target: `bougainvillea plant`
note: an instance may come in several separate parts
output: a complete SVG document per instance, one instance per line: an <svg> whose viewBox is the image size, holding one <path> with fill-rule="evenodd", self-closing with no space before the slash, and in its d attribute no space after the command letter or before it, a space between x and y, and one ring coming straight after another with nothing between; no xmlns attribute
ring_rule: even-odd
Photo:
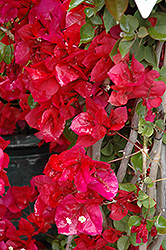
<svg viewBox="0 0 166 250"><path fill-rule="evenodd" d="M158 0L147 20L142 18L134 0L13 0L0 0L0 136L0 250L35 250L39 249L66 250L72 249L79 250L166 250L166 214L165 210L166 200L166 132L165 128L166 108L166 25L166 1ZM51 155L41 174L32 178L28 186L11 186L7 173L8 171L9 157L5 150L11 142L4 137L24 130L27 126L34 129L36 137L40 140L40 145L48 142Z"/></svg>

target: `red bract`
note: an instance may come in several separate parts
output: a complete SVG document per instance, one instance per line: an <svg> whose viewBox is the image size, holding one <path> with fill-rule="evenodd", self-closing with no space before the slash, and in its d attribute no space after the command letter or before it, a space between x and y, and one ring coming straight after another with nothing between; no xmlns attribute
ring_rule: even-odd
<svg viewBox="0 0 166 250"><path fill-rule="evenodd" d="M64 183L60 183L57 181L52 181L52 177L51 179L50 177L41 175L42 176L38 176L34 177L34 180L35 184L37 187L40 194L39 195L36 202L35 203L35 212L37 215L41 215L47 208L47 207L51 207L54 208L58 206L65 196L73 192L73 186L72 182L69 181Z"/></svg>
<svg viewBox="0 0 166 250"><path fill-rule="evenodd" d="M126 87L134 86L142 84L145 78L145 70L144 66L135 59L133 55L130 67L129 66L129 65L124 62L121 62L116 65L109 70L108 74L110 78L114 83L117 87L115 87L115 90L121 87L123 87L128 86Z"/></svg>
<svg viewBox="0 0 166 250"><path fill-rule="evenodd" d="M33 191L31 187L27 186L20 187L16 186L12 186L14 187L10 187L5 195L2 199L3 200L3 204L8 208L11 213L17 213L26 208L31 200L31 196L33 193Z"/></svg>
<svg viewBox="0 0 166 250"><path fill-rule="evenodd" d="M112 67L108 73L109 77L113 81L115 85L111 86L113 90L109 99L110 103L117 106L123 105L127 103L129 99L136 98L143 98L143 106L144 104L149 112L153 107L158 107L162 101L161 97L164 93L166 89L165 83L162 81L155 81L155 79L159 77L159 73L157 71L153 70L146 72L144 66L136 60L133 55L130 69L128 61L122 60L116 56L117 64L113 67ZM154 117L149 114L150 121L154 121ZM146 120L149 119L147 115Z"/></svg>
<svg viewBox="0 0 166 250"><path fill-rule="evenodd" d="M102 235L105 240L110 243L114 243L115 242L122 236L122 232L113 228L110 227L110 228L104 231Z"/></svg>
<svg viewBox="0 0 166 250"><path fill-rule="evenodd" d="M14 107L10 106L10 103L4 104L0 101L0 134L4 135L7 134L13 134L13 133L16 128L16 122L17 122L20 115L20 110Z"/></svg>
<svg viewBox="0 0 166 250"><path fill-rule="evenodd" d="M27 85L26 87L30 90L35 101L38 102L42 103L47 101L48 100L57 92L59 88L59 84L56 80L53 73L47 69L43 63L42 61L41 63L40 63L33 65L33 68L27 67L25 67L28 73L27 79L29 80Z"/></svg>
<svg viewBox="0 0 166 250"><path fill-rule="evenodd" d="M0 16L0 23L6 23L11 20L11 19L16 17L18 13L18 8L20 8L20 4L19 1L14 1L2 0L1 2L0 11L1 15Z"/></svg>
<svg viewBox="0 0 166 250"><path fill-rule="evenodd" d="M104 162L92 161L91 158L85 155L85 150L80 146L75 146L71 149L63 152L59 155L52 155L49 160L49 161L44 170L44 173L50 177L55 181L56 180L63 184L68 180L73 181L78 191L86 192L88 187L98 193L110 201L116 195L118 187L117 179L114 173L110 168L110 165Z"/></svg>
<svg viewBox="0 0 166 250"><path fill-rule="evenodd" d="M136 243L142 243L140 242L146 243L148 240L147 235L148 237L148 231L146 227L146 221L144 218L142 221L141 219L141 223L140 226L136 227L137 226L132 226L131 231L131 233L136 233ZM142 242L141 240L142 238Z"/></svg>
<svg viewBox="0 0 166 250"><path fill-rule="evenodd" d="M102 231L102 215L99 206L99 204L95 204L94 202L86 204L87 203L81 203L72 195L67 195L61 203L57 208L55 216L55 221L58 228L58 232L63 234L70 235L77 235L81 233L86 233L92 235L100 234Z"/></svg>
<svg viewBox="0 0 166 250"><path fill-rule="evenodd" d="M51 209L53 208L49 208L47 209L40 215L39 215L36 213L32 213L27 217L30 222L36 227L34 228L38 228L39 229L32 234L35 235L36 235L41 232L41 233L45 233L50 229L52 225L50 224L54 224L55 210L55 208Z"/></svg>
<svg viewBox="0 0 166 250"><path fill-rule="evenodd" d="M118 196L114 198L114 202L108 205L107 204L107 208L111 211L110 218L114 220L118 221L122 219L127 215L129 210L135 213L139 213L140 212L140 208L134 204L130 203L134 201L136 198L136 197L134 193L121 190L118 191Z"/></svg>
<svg viewBox="0 0 166 250"><path fill-rule="evenodd" d="M79 191L83 191L83 192L87 190L87 186L91 180L90 166L92 165L92 160L87 156L85 156L85 150L80 146L76 146L71 149L67 151L62 152L60 155L52 155L49 160L44 170L44 173L49 176L53 178L53 180L59 180L59 182L65 182L68 180L73 181L74 179L74 183Z"/></svg>
<svg viewBox="0 0 166 250"><path fill-rule="evenodd" d="M166 89L165 83L162 81L155 81L160 75L157 71L153 70L150 70L146 75L146 77L143 86L139 86L133 90L135 91L133 92L136 97L142 97L144 101L143 100L143 105L146 105L147 109L149 110L154 107L156 108L157 107L161 104L162 100L161 96L163 95Z"/></svg>
<svg viewBox="0 0 166 250"><path fill-rule="evenodd" d="M40 106L39 105L35 108L29 112L25 118L28 124L32 127L40 131L41 132L36 133L36 135L39 139L43 139L47 142L49 142L54 141L60 137L63 132L65 125L65 121L63 117L60 117L59 112L59 110L49 103L46 103Z"/></svg>
<svg viewBox="0 0 166 250"><path fill-rule="evenodd" d="M118 184L117 179L114 173L110 168L110 165L106 163L96 161L96 162L94 161L95 164L94 167L96 170L92 176L91 182L89 183L88 187L93 190L95 191L104 197L109 200L112 200L115 196L118 190Z"/></svg>
<svg viewBox="0 0 166 250"><path fill-rule="evenodd" d="M127 111L126 107L117 108L117 109L111 111L110 117L108 118L107 114L104 108L100 105L98 105L91 100L92 99L87 99L86 103L87 109L87 111L79 114L79 115L74 118L70 127L75 133L79 135L77 142L77 145L82 145L85 147L92 145L105 136L107 132L110 133L110 131L118 130L122 128L127 120Z"/></svg>
<svg viewBox="0 0 166 250"><path fill-rule="evenodd" d="M88 49L87 54L84 60L83 61L83 65L87 66L86 67L86 71L88 71L91 76L91 81L101 81L107 78L107 73L109 70L113 65L113 63L109 55L116 41L116 40L111 37L112 36L104 31L102 33L94 38Z"/></svg>
<svg viewBox="0 0 166 250"><path fill-rule="evenodd" d="M4 194L5 190L5 186L10 186L8 178L6 174L6 171L4 171L4 168L7 168L9 163L9 156L5 153L2 151L9 145L10 141L5 141L1 136L0 138L0 195L2 196Z"/></svg>

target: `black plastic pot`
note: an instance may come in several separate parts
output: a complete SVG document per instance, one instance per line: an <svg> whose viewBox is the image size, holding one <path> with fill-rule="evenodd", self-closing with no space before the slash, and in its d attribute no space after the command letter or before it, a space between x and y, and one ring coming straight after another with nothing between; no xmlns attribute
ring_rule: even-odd
<svg viewBox="0 0 166 250"><path fill-rule="evenodd" d="M29 185L29 181L33 178L32 177L37 175L42 174L44 167L48 160L50 155L49 150L49 145L47 144L43 144L39 149L38 145L39 141L34 135L10 135L2 137L6 140L10 140L10 144L9 145L5 150L5 152L9 155L10 159L9 165L7 170L7 175L8 175L11 186L20 186Z"/></svg>

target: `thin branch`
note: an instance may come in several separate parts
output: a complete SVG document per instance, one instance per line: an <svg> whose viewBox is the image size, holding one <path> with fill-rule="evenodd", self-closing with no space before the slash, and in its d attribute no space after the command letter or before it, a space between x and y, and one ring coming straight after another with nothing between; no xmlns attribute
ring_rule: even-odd
<svg viewBox="0 0 166 250"><path fill-rule="evenodd" d="M71 250L70 245L75 236L73 235L69 236L68 235L67 245L66 246L66 250Z"/></svg>
<svg viewBox="0 0 166 250"><path fill-rule="evenodd" d="M161 54L164 43L165 42L158 42L156 47L157 61L157 65L159 65Z"/></svg>
<svg viewBox="0 0 166 250"><path fill-rule="evenodd" d="M147 243L146 243L143 245L139 246L139 250L146 250L147 248Z"/></svg>
<svg viewBox="0 0 166 250"><path fill-rule="evenodd" d="M159 250L160 247L165 237L165 235L157 235L159 236L155 239L153 241L149 247L148 246L148 250Z"/></svg>
<svg viewBox="0 0 166 250"><path fill-rule="evenodd" d="M122 157L109 161L106 163L111 163L124 159L126 159L139 153L141 152L139 151L136 152L128 155L125 155Z"/></svg>
<svg viewBox="0 0 166 250"><path fill-rule="evenodd" d="M94 160L98 160L99 162L101 153L101 148L102 142L104 138L103 138L101 139L96 143L88 148L87 153L89 156L90 157Z"/></svg>
<svg viewBox="0 0 166 250"><path fill-rule="evenodd" d="M127 155L131 154L132 151L135 143L136 143L137 138L138 134L136 130L138 129L138 120L139 120L138 116L135 111L132 121L131 127L135 129L131 129L129 138L127 143L124 149L124 156ZM126 174L127 166L128 166L129 158L126 158L122 159L122 160L118 170L117 177L119 183L121 183L123 180Z"/></svg>

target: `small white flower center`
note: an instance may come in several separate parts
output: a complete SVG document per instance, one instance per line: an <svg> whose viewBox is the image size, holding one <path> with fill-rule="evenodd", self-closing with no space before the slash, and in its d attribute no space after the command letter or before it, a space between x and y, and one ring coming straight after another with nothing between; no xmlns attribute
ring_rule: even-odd
<svg viewBox="0 0 166 250"><path fill-rule="evenodd" d="M83 223L87 220L86 219L84 216L80 216L78 219L78 222L79 220L82 224Z"/></svg>
<svg viewBox="0 0 166 250"><path fill-rule="evenodd" d="M70 221L72 220L67 217L66 220L68 225L69 223L69 226L72 222Z"/></svg>
<svg viewBox="0 0 166 250"><path fill-rule="evenodd" d="M13 247L11 246L7 248L10 250L13 250Z"/></svg>

